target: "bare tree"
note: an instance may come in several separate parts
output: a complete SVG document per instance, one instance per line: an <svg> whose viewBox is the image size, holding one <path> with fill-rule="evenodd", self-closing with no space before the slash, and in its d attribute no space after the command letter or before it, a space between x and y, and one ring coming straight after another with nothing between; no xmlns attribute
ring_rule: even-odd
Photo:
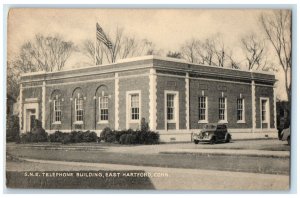
<svg viewBox="0 0 300 198"><path fill-rule="evenodd" d="M233 69L240 69L240 63L236 61L233 57L233 54L231 50L230 52L226 54L227 58L229 61L229 67L231 67Z"/></svg>
<svg viewBox="0 0 300 198"><path fill-rule="evenodd" d="M204 43L201 43L199 40L199 45L197 47L197 53L200 57L200 63L205 64L212 65L216 65L216 64L213 59L214 59L215 48L213 40L209 39L206 39Z"/></svg>
<svg viewBox="0 0 300 198"><path fill-rule="evenodd" d="M180 52L176 52L175 50L175 52L169 51L166 56L168 57L181 59L181 53Z"/></svg>
<svg viewBox="0 0 300 198"><path fill-rule="evenodd" d="M212 42L213 42L214 49L214 53L216 57L217 63L218 66L220 67L224 67L226 63L225 64L227 57L226 55L227 53L225 49L225 45L222 37L220 34L217 34Z"/></svg>
<svg viewBox="0 0 300 198"><path fill-rule="evenodd" d="M246 65L249 71L250 70L256 70L263 69L265 68L267 64L265 44L263 40L259 40L257 36L253 33L250 34L246 36L241 39L242 47L244 51L245 56L247 61Z"/></svg>
<svg viewBox="0 0 300 198"><path fill-rule="evenodd" d="M7 94L11 95L13 98L17 98L19 94L19 83L20 75L21 71L16 67L15 68L15 63L11 61L8 61L7 64Z"/></svg>
<svg viewBox="0 0 300 198"><path fill-rule="evenodd" d="M280 65L284 72L285 76L285 86L289 102L291 98L291 86L289 76L292 63L292 55L291 51L292 39L291 10L277 10L270 14L262 14L260 17L260 22L266 35L277 55L278 60Z"/></svg>
<svg viewBox="0 0 300 198"><path fill-rule="evenodd" d="M101 43L97 42L97 45L95 49L95 42L94 42L90 40L85 40L83 43L83 47L82 51L84 55L86 55L89 59L90 60L89 62L90 64L94 64L96 60L96 65L101 65L103 62L103 46L101 46ZM95 55L96 52L96 57Z"/></svg>
<svg viewBox="0 0 300 198"><path fill-rule="evenodd" d="M192 63L199 63L199 47L201 44L200 40L192 39L187 41L181 46L180 50L180 54L181 52L183 58L188 61Z"/></svg>
<svg viewBox="0 0 300 198"><path fill-rule="evenodd" d="M19 93L19 86L20 74L23 73L41 71L49 71L62 70L66 62L75 48L73 43L65 41L59 36L49 36L45 37L42 35L38 34L33 41L26 42L22 45L20 49L20 53L7 62L7 93L16 98L18 97Z"/></svg>
<svg viewBox="0 0 300 198"><path fill-rule="evenodd" d="M33 41L29 41L23 44L21 48L19 56L14 64L17 64L23 72L46 71L53 71L58 70L56 71L62 70L71 54L75 49L74 44L69 41L65 41L59 36L44 36L38 33Z"/></svg>
<svg viewBox="0 0 300 198"><path fill-rule="evenodd" d="M128 36L124 34L124 29L122 28L118 28L117 27L116 32L114 37L108 35L108 39L112 42L112 48L104 48L104 53L109 63L113 63L117 61L118 59L122 59L130 57L145 55L156 55L161 53L156 49L154 44L146 39L141 40L141 41L136 39L135 36Z"/></svg>
<svg viewBox="0 0 300 198"><path fill-rule="evenodd" d="M89 40L84 41L82 50L84 55L89 58L91 63L95 63L95 57L97 64L101 64L105 62L109 63L113 63L120 59L125 59L125 58L138 56L145 55L156 54L159 52L155 48L154 44L146 39L140 40L133 36L129 36L125 34L123 28L117 28L114 35L105 34L107 38L111 44L111 48L99 41L96 42L97 43L96 50L95 50L95 42ZM96 51L96 58L95 56L95 52Z"/></svg>
<svg viewBox="0 0 300 198"><path fill-rule="evenodd" d="M196 39L192 39L186 42L185 43L181 48L181 53L183 57L184 58L188 61L190 62L204 64L215 66L224 67L228 65L229 65L229 60L227 60L228 56L226 51L230 51L225 47L225 45L222 38L220 34L218 34L211 37L212 38L208 38L203 42L201 41Z"/></svg>

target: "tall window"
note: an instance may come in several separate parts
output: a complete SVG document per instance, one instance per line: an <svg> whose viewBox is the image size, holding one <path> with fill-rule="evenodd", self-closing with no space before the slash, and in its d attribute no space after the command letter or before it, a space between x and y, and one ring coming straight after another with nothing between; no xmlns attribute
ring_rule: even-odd
<svg viewBox="0 0 300 198"><path fill-rule="evenodd" d="M61 101L57 99L55 100L54 101L54 122L61 122L61 118L62 114L61 109Z"/></svg>
<svg viewBox="0 0 300 198"><path fill-rule="evenodd" d="M140 115L139 114L140 111L139 106L139 94L131 94L133 95L129 95L131 96L131 101L130 99L131 105L131 120L139 120Z"/></svg>
<svg viewBox="0 0 300 198"><path fill-rule="evenodd" d="M167 94L167 120L174 120L174 108L175 110L174 101L175 95L173 94Z"/></svg>
<svg viewBox="0 0 300 198"><path fill-rule="evenodd" d="M83 121L83 100L82 98L78 98L78 100L76 97L75 102L75 113L76 113L75 117L76 121Z"/></svg>
<svg viewBox="0 0 300 198"><path fill-rule="evenodd" d="M226 120L227 115L225 114L227 114L226 109L226 98L222 97L223 98L219 98L219 120Z"/></svg>
<svg viewBox="0 0 300 198"><path fill-rule="evenodd" d="M100 121L107 121L108 119L108 97L106 96L102 97L99 97L99 104L100 112L99 110L100 114Z"/></svg>
<svg viewBox="0 0 300 198"><path fill-rule="evenodd" d="M244 100L242 99L237 99L237 120L239 121L243 121L244 119Z"/></svg>
<svg viewBox="0 0 300 198"><path fill-rule="evenodd" d="M262 122L266 122L267 120L267 108L266 110L267 106L267 100L261 100L261 110Z"/></svg>
<svg viewBox="0 0 300 198"><path fill-rule="evenodd" d="M201 96L200 98L199 96L199 120L206 120L206 113L207 109L206 104L206 98L205 96Z"/></svg>

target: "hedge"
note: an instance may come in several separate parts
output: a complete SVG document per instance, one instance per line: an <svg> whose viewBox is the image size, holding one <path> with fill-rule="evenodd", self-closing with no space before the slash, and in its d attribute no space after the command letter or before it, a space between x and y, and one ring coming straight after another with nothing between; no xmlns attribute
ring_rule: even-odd
<svg viewBox="0 0 300 198"><path fill-rule="evenodd" d="M7 142L14 141L19 141L20 128L19 125L19 117L17 115L13 115L9 117L7 117L6 123L7 121L6 136L6 140Z"/></svg>
<svg viewBox="0 0 300 198"><path fill-rule="evenodd" d="M146 130L148 131L142 130L138 130L134 131L131 129L119 131L113 131L109 128L108 127L104 129L103 130L100 135L100 140L111 143L130 144L158 144L159 142L159 135L157 132Z"/></svg>
<svg viewBox="0 0 300 198"><path fill-rule="evenodd" d="M55 131L55 133L49 135L49 141L52 142L60 142L64 144L70 143L74 143L91 142L97 142L98 138L96 133L88 130L89 131L84 132L80 131L73 131L70 133L66 133L58 131Z"/></svg>
<svg viewBox="0 0 300 198"><path fill-rule="evenodd" d="M47 142L48 140L48 135L45 131L44 129L40 128L38 129L33 129L32 132L29 132L21 134L20 138L20 142L22 143L35 142Z"/></svg>

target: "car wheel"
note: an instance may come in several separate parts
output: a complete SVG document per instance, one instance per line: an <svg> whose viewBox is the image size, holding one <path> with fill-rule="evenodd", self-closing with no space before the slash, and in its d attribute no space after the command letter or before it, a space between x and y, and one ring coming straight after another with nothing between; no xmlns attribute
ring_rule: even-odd
<svg viewBox="0 0 300 198"><path fill-rule="evenodd" d="M200 142L198 140L194 140L194 143L197 144Z"/></svg>
<svg viewBox="0 0 300 198"><path fill-rule="evenodd" d="M290 145L290 137L287 138L288 145Z"/></svg>
<svg viewBox="0 0 300 198"><path fill-rule="evenodd" d="M212 139L211 137L210 144L215 144L216 140L214 136Z"/></svg>
<svg viewBox="0 0 300 198"><path fill-rule="evenodd" d="M226 140L225 142L228 143L232 140L231 139L230 135L227 135Z"/></svg>

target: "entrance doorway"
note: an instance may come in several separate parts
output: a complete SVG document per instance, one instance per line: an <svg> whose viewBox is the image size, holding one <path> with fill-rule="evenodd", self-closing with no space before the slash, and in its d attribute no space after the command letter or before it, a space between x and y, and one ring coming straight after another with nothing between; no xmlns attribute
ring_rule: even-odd
<svg viewBox="0 0 300 198"><path fill-rule="evenodd" d="M33 129L35 125L35 121L37 117L36 114L36 110L34 109L26 109L26 132L29 132L33 130L31 129Z"/></svg>
<svg viewBox="0 0 300 198"><path fill-rule="evenodd" d="M24 132L28 132L32 131L32 129L35 125L36 124L36 120L39 120L39 106L38 99L34 98L27 98L26 100L25 98L25 103L23 107L23 116L24 116L22 120L23 125L21 130L24 134Z"/></svg>

